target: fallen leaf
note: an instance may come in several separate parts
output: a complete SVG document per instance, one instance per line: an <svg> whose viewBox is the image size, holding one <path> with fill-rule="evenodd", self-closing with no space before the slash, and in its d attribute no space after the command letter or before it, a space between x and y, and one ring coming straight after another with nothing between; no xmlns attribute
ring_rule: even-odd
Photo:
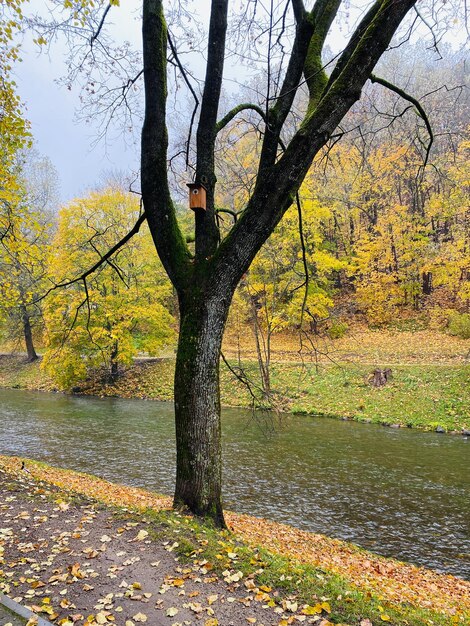
<svg viewBox="0 0 470 626"><path fill-rule="evenodd" d="M175 607L171 607L167 609L166 614L168 617L172 617L178 614L179 610Z"/></svg>
<svg viewBox="0 0 470 626"><path fill-rule="evenodd" d="M140 530L137 535L136 538L136 540L141 541L148 537L148 533L149 534L146 530Z"/></svg>

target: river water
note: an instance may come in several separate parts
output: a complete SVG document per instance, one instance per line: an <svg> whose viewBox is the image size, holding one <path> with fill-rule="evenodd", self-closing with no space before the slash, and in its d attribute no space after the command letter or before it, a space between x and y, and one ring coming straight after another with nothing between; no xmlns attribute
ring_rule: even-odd
<svg viewBox="0 0 470 626"><path fill-rule="evenodd" d="M273 433L268 422L253 418L251 412L227 408L223 412L224 504L226 508L291 524L297 527L350 541L381 554L470 578L470 440L460 436L449 436L320 418L286 416ZM0 389L0 453L34 458L59 466L92 473L110 480L169 494L173 488L175 462L173 412L172 404L137 400L103 399Z"/></svg>

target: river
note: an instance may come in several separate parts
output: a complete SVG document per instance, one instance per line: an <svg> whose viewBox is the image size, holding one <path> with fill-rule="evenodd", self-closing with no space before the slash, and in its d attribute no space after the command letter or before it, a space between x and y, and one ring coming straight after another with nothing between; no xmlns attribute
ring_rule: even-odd
<svg viewBox="0 0 470 626"><path fill-rule="evenodd" d="M243 410L225 409L223 413L224 502L226 508L290 524L300 528L350 541L381 554L470 578L470 474L469 469L470 441L460 436L449 436L320 418L286 416L273 432L266 422ZM54 465L92 473L109 480L170 494L173 488L175 458L172 404L109 398L104 399L0 389L0 453L34 458Z"/></svg>

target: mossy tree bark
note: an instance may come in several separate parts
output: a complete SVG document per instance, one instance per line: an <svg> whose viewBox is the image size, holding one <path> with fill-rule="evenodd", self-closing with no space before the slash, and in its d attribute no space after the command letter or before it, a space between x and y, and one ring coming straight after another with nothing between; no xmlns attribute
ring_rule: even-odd
<svg viewBox="0 0 470 626"><path fill-rule="evenodd" d="M221 493L222 475L219 376L219 363L222 338L228 310L227 304L221 299L198 297L180 298L181 321L175 373L174 396L175 406L177 454L177 470L174 502L176 506L185 505L196 514L212 518L220 526L224 525Z"/></svg>
<svg viewBox="0 0 470 626"><path fill-rule="evenodd" d="M221 341L231 299L236 286L257 253L291 204L315 156L331 137L346 113L360 97L362 88L404 17L416 0L375 0L356 28L329 77L323 71L321 56L325 40L342 0L316 0L312 10L306 10L302 0L286 0L286 7L291 2L296 32L280 92L274 100L267 99L266 109L244 103L217 122L226 47L228 0L212 0L208 40L206 73L197 134L196 182L207 187L207 211L196 210L195 219L195 254L191 253L179 228L168 182L167 165L166 92L167 33L161 0L143 0L143 45L145 96L145 118L142 133L141 169L142 194L146 218L160 258L178 294L181 322L175 380L175 406L177 441L177 472L175 504L188 506L194 513L212 517L217 524L222 525L219 366ZM238 112L250 108L262 115L264 128L256 186L245 208L226 238L221 240L217 225L214 201L216 184L215 167L215 143L217 134ZM308 86L309 100L304 119L286 147L280 137L300 86L304 81Z"/></svg>

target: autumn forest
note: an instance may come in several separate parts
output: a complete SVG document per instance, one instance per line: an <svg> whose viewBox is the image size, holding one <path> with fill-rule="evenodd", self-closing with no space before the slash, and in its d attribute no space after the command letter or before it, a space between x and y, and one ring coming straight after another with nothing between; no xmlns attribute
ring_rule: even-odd
<svg viewBox="0 0 470 626"><path fill-rule="evenodd" d="M134 626L138 625L283 626L301 623L321 626L463 626L470 624L468 443L470 435L470 113L467 5L456 0L267 0L144 0L138 4L115 0L0 0L0 626Z"/></svg>

